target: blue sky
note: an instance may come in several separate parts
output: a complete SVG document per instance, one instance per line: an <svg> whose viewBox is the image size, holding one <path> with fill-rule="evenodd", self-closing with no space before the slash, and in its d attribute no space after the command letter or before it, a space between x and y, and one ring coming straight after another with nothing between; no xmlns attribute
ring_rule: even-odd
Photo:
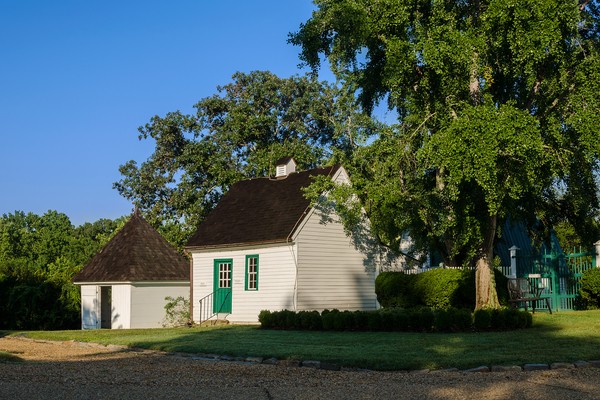
<svg viewBox="0 0 600 400"><path fill-rule="evenodd" d="M133 207L111 187L120 177L117 167L131 159L141 162L152 152L152 141L138 141L137 127L146 123L153 116L177 110L190 113L198 99L215 94L217 85L227 84L235 71L270 70L283 77L298 73L298 48L287 44L287 34L309 18L314 7L310 0L198 1L94 1L55 1L1 0L0 12L0 215L18 210L42 214L50 209L66 213L75 225L103 218L114 218L130 213ZM331 80L331 75L327 70L321 77Z"/></svg>

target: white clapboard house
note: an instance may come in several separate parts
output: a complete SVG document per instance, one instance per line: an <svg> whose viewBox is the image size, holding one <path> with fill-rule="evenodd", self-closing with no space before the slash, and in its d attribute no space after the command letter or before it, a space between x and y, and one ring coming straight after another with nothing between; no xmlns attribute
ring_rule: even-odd
<svg viewBox="0 0 600 400"><path fill-rule="evenodd" d="M190 271L189 261L165 240L136 210L125 225L121 229L89 263L74 277L73 282L81 287L82 329L118 328L148 328L161 327L165 316L165 297L189 297L190 285L189 279Z"/></svg>
<svg viewBox="0 0 600 400"><path fill-rule="evenodd" d="M331 208L312 207L302 190L310 185L315 176L325 176L337 183L350 183L346 169L338 165L298 172L292 157L277 161L276 176L246 180L235 183L199 227L185 248L192 258L191 291L192 318L196 323L210 319L226 319L232 322L257 322L260 310L319 310L336 308L342 310L373 310L378 307L374 285L374 281L384 259L388 261L388 255L370 239L347 236L338 217Z"/></svg>

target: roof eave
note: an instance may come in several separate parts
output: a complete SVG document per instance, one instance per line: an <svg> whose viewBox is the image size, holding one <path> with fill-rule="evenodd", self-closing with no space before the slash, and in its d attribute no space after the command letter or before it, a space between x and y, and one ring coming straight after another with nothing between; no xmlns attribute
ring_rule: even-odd
<svg viewBox="0 0 600 400"><path fill-rule="evenodd" d="M284 238L282 239L266 240L262 241L248 242L228 243L224 244L204 245L196 246L185 246L184 249L187 252L191 252L197 250L224 249L239 247L245 247L261 245L270 245L291 243L294 241L290 238Z"/></svg>
<svg viewBox="0 0 600 400"><path fill-rule="evenodd" d="M169 280L143 280L121 281L77 281L72 284L79 285L102 285L100 286L123 284L150 284L154 283L169 284L189 284L190 280Z"/></svg>

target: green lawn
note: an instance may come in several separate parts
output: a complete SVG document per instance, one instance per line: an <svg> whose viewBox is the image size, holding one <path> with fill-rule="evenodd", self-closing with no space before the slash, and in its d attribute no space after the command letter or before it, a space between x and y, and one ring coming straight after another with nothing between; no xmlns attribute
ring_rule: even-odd
<svg viewBox="0 0 600 400"><path fill-rule="evenodd" d="M354 332L314 332L262 330L255 326L226 326L206 328L69 331L0 332L6 335L24 334L28 337L38 339L87 341L108 344L116 344L169 351L196 353L210 353L243 356L275 357L281 359L319 360L338 363L342 365L383 370L459 368L463 369L483 365L521 365L527 363L573 362L579 360L600 360L600 311L580 312L562 312L551 315L540 312L535 314L533 329L505 332L446 334L434 333Z"/></svg>

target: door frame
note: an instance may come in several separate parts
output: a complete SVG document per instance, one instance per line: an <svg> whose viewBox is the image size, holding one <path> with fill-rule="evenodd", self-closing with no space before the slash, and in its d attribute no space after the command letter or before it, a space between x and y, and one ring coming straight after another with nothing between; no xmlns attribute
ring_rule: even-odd
<svg viewBox="0 0 600 400"><path fill-rule="evenodd" d="M112 286L108 285L99 286L99 293L100 297L99 306L100 306L99 321L100 321L99 326L100 329L112 329L112 308L113 310L112 301Z"/></svg>
<svg viewBox="0 0 600 400"><path fill-rule="evenodd" d="M233 261L232 257L227 259L214 259L213 270L213 313L232 313L232 300L233 266ZM228 287L221 287L220 285L223 280L221 279L219 266L225 264L229 264L229 268Z"/></svg>

